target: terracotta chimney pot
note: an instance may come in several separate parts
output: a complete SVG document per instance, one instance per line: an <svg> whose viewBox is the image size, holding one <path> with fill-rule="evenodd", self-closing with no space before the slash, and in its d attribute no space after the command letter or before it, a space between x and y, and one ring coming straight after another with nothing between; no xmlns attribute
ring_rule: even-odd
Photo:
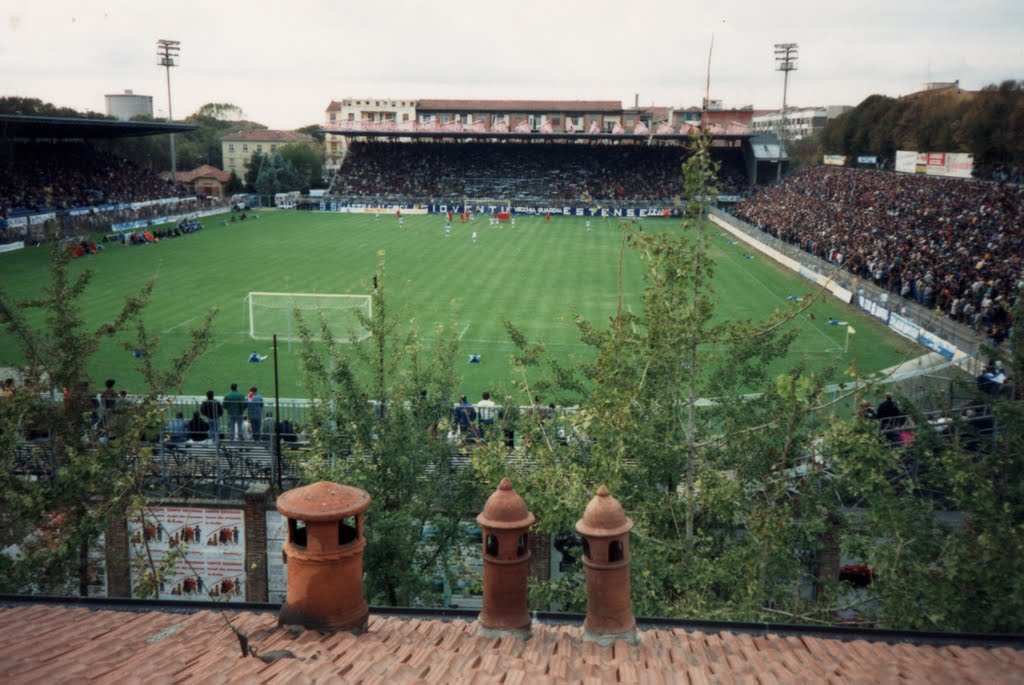
<svg viewBox="0 0 1024 685"><path fill-rule="evenodd" d="M370 494L358 488L322 481L285 492L277 500L277 510L288 519L288 539L284 548L288 570L287 599L279 614L279 624L295 624L327 632L342 630L364 631L367 623L368 609L364 596L362 581L362 553L366 543L363 533L363 514L370 505Z"/></svg>
<svg viewBox="0 0 1024 685"><path fill-rule="evenodd" d="M584 640L608 644L620 639L632 643L639 641L631 606L629 532L633 526L618 501L611 496L606 486L602 485L585 510L582 518L576 524L577 531L584 537L583 545L587 590L587 611L584 627Z"/></svg>
<svg viewBox="0 0 1024 685"><path fill-rule="evenodd" d="M479 617L478 634L488 637L498 637L510 634L524 639L529 637L531 621L527 603L527 583L530 554L528 541L529 527L537 520L528 510L524 501L515 491L509 478L504 476L498 488L489 498L483 510L476 518L482 529L484 577L483 607Z"/></svg>

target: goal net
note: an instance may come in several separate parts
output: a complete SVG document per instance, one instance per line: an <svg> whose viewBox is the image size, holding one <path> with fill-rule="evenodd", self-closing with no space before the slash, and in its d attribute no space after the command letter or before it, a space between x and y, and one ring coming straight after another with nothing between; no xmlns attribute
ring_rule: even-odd
<svg viewBox="0 0 1024 685"><path fill-rule="evenodd" d="M306 326L312 331L314 340L321 340L321 314L335 339L340 342L355 342L369 337L369 332L360 319L359 313L368 318L372 315L372 301L370 295L352 295L295 293L250 292L247 297L249 320L249 336L255 340L269 340L276 334L280 340L298 340L299 334L295 311L299 312Z"/></svg>

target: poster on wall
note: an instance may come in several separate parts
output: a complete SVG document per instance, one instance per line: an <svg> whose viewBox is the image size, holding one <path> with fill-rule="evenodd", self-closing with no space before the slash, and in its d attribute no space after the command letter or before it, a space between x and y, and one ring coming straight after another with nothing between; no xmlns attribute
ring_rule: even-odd
<svg viewBox="0 0 1024 685"><path fill-rule="evenodd" d="M284 560L283 550L287 537L287 518L276 511L266 511L266 543L268 586L268 602L281 604L285 602L287 591L287 567Z"/></svg>
<svg viewBox="0 0 1024 685"><path fill-rule="evenodd" d="M185 547L186 552L174 565L174 571L159 587L159 599L245 601L245 544L244 517L242 509L219 509L176 507L148 507L143 520L129 518L128 525L133 593L140 581L140 576L150 564L158 566L173 552Z"/></svg>

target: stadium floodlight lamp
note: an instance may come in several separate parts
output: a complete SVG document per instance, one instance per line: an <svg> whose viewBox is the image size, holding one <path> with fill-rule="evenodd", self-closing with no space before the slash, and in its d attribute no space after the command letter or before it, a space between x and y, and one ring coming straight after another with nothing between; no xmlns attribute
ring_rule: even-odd
<svg viewBox="0 0 1024 685"><path fill-rule="evenodd" d="M776 70L784 72L784 84L782 109L780 113L779 134L779 147L777 173L777 178L781 178L783 158L785 154L785 144L787 101L788 79L789 72L797 69L798 49L798 43L775 43L774 48L774 56L776 64Z"/></svg>
<svg viewBox="0 0 1024 685"><path fill-rule="evenodd" d="M178 66L176 60L180 52L180 40L158 39L157 44L158 66L165 67L166 73L168 100L168 122L173 122L171 99L170 68ZM170 141L171 173L172 184L176 187L176 161L175 138L174 133L170 132Z"/></svg>

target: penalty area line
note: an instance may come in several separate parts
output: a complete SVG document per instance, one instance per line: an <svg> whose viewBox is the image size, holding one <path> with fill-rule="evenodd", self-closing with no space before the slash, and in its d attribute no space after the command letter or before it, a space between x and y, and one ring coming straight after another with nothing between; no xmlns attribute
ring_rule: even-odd
<svg viewBox="0 0 1024 685"><path fill-rule="evenodd" d="M460 333L457 338L458 341L462 341L463 337L470 327L471 323L467 324L466 325Z"/></svg>
<svg viewBox="0 0 1024 685"><path fill-rule="evenodd" d="M198 319L204 315L198 315L191 318L181 322L169 328L165 329L162 333L166 334L178 328L186 325Z"/></svg>

